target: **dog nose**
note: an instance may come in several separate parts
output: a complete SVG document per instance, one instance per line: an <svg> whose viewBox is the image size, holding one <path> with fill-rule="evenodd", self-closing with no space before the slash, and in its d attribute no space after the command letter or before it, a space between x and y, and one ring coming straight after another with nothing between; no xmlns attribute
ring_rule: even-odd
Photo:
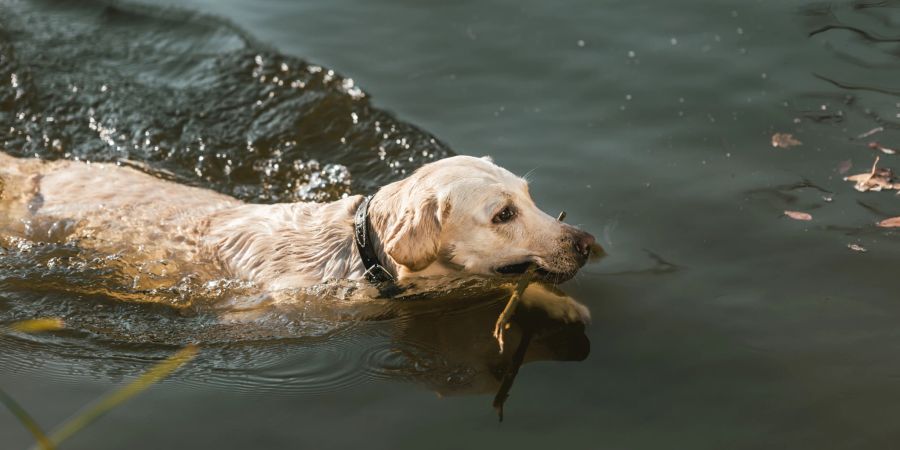
<svg viewBox="0 0 900 450"><path fill-rule="evenodd" d="M596 241L593 235L580 230L575 230L573 238L573 244L577 253L585 258L588 258Z"/></svg>

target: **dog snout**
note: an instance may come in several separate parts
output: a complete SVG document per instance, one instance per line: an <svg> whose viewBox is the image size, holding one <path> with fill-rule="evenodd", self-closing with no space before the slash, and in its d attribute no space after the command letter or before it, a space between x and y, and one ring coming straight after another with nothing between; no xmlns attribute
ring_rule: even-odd
<svg viewBox="0 0 900 450"><path fill-rule="evenodd" d="M592 250L596 242L595 237L586 232L576 229L572 231L572 242L576 253L583 258L586 259L590 256Z"/></svg>

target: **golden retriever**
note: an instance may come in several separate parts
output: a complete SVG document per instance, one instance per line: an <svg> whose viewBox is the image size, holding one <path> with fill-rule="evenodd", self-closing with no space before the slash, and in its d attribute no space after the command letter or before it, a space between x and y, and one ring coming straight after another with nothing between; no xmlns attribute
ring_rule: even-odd
<svg viewBox="0 0 900 450"><path fill-rule="evenodd" d="M542 212L531 199L525 180L494 164L490 158L456 156L425 165L405 179L384 186L369 199L358 194L328 203L249 204L210 190L176 184L118 164L20 159L0 153L0 230L33 240L75 243L81 247L131 260L150 273L183 270L215 277L230 277L249 281L266 290L305 287L336 279L362 279L372 274L372 264L391 280L466 274L492 275L521 273L534 264L538 276L550 282L561 282L573 277L588 259L595 240L591 235ZM361 252L371 251L374 261L364 261ZM355 236L362 222L362 236Z"/></svg>

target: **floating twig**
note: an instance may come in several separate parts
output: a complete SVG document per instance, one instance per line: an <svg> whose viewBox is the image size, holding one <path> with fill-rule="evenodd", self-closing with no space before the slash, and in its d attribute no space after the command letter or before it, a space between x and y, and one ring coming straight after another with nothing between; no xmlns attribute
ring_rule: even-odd
<svg viewBox="0 0 900 450"><path fill-rule="evenodd" d="M110 393L91 406L66 421L48 436L31 416L11 397L0 389L0 400L35 438L36 444L32 449L52 450L67 439L111 410L140 393L164 378L195 357L198 352L198 346L190 344L154 366L130 383ZM8 329L20 332L33 333L63 329L65 325L61 318L40 318L16 322L8 326Z"/></svg>
<svg viewBox="0 0 900 450"><path fill-rule="evenodd" d="M863 139L873 135L880 132L884 131L883 127L879 126L869 130L857 136L857 139Z"/></svg>
<svg viewBox="0 0 900 450"><path fill-rule="evenodd" d="M52 442L58 445L114 408L135 396L166 377L196 356L199 348L194 344L190 344L156 365L130 383L108 394L96 403L67 421L53 431L50 438Z"/></svg>
<svg viewBox="0 0 900 450"><path fill-rule="evenodd" d="M0 403L4 404L10 411L34 437L37 442L38 446L41 450L52 450L56 448L52 441L47 436L37 423L13 398L0 389Z"/></svg>

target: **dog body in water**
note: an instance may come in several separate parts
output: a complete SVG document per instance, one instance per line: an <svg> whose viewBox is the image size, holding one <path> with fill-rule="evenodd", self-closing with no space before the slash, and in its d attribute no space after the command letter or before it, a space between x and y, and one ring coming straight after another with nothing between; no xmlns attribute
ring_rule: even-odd
<svg viewBox="0 0 900 450"><path fill-rule="evenodd" d="M65 242L125 259L133 258L151 273L185 270L213 277L230 277L249 281L266 290L301 288L336 279L362 279L367 271L355 242L355 215L366 198L358 195L327 203L248 204L211 190L179 185L118 164L20 159L0 153L0 230L36 241ZM571 278L587 260L595 238L540 211L529 196L527 182L485 158L456 156L425 165L407 178L382 187L368 202L367 232L378 261L396 280L463 274L488 275L521 273L534 264L537 276L557 283Z"/></svg>

